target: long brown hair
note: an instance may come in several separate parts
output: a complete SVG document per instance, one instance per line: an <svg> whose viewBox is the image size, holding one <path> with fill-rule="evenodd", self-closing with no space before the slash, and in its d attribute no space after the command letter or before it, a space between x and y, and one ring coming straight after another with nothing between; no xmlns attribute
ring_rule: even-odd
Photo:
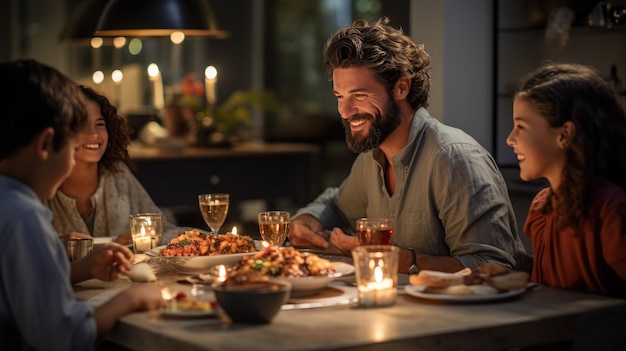
<svg viewBox="0 0 626 351"><path fill-rule="evenodd" d="M558 228L563 229L572 226L579 234L589 215L588 210L593 199L593 195L598 186L607 180L626 188L626 115L613 90L600 74L588 67L576 64L556 64L550 63L541 67L527 77L522 83L516 96L531 102L552 127L560 127L567 121L572 121L576 127L576 133L565 153L566 164L562 172L562 180L558 189L554 189L558 195L553 192L541 211L547 213L553 210L553 201L557 208L558 220Z"/></svg>

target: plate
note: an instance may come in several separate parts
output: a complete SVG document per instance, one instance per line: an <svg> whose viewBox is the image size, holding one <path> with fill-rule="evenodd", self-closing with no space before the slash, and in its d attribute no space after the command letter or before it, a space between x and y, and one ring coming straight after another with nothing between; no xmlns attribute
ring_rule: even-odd
<svg viewBox="0 0 626 351"><path fill-rule="evenodd" d="M521 295L527 290L525 288L521 289L511 290L510 291L493 294L467 295L455 295L431 293L423 292L427 288L424 286L407 285L405 288L405 292L409 295L423 299L452 302L482 302L502 300Z"/></svg>
<svg viewBox="0 0 626 351"><path fill-rule="evenodd" d="M172 318L202 318L209 317L217 315L217 309L213 309L208 311L188 311L170 310L164 309L160 311L160 312L163 317Z"/></svg>
<svg viewBox="0 0 626 351"><path fill-rule="evenodd" d="M237 263L245 256L256 254L254 252L250 253L226 254L210 256L179 256L165 257L159 255L160 250L166 246L162 245L146 251L146 255L153 257L157 257L164 260L173 265L178 272L184 274L192 274L205 273L211 268L218 265L233 265Z"/></svg>
<svg viewBox="0 0 626 351"><path fill-rule="evenodd" d="M292 287L292 296L306 296L314 294L318 291L325 287L336 278L354 273L354 267L349 264L341 262L331 262L331 264L335 269L335 273L325 276L316 276L294 277L282 277L277 279L285 280L291 283Z"/></svg>

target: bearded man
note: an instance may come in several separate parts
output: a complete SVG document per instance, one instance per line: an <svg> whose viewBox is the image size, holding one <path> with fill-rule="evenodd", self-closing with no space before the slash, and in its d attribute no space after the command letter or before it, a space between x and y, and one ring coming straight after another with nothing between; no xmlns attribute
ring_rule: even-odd
<svg viewBox="0 0 626 351"><path fill-rule="evenodd" d="M353 163L350 174L339 187L327 189L311 203L297 212L290 225L289 238L294 247L326 249L333 246L347 254L360 243L355 234L355 221L361 217L393 219L392 245L400 247L399 273L417 273L417 268L453 272L467 267L474 268L490 261L514 268L518 257L527 255L517 233L515 217L504 179L494 159L479 143L461 130L444 125L431 117L426 109L431 80L428 53L401 31L390 26L388 18L382 18L372 24L360 19L330 37L324 48L324 64L328 78L332 80L339 111L345 129L348 148L359 155Z"/></svg>

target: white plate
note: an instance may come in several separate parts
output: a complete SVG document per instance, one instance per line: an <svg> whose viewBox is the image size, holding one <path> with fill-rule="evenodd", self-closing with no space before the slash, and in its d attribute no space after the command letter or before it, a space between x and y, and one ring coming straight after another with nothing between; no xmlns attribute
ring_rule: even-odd
<svg viewBox="0 0 626 351"><path fill-rule="evenodd" d="M213 309L208 311L186 311L172 310L164 309L160 311L162 316L170 318L201 318L215 316L217 313L217 309Z"/></svg>
<svg viewBox="0 0 626 351"><path fill-rule="evenodd" d="M292 287L292 295L303 296L316 293L316 292L325 287L335 278L351 274L354 272L354 266L341 262L331 262L331 264L335 269L335 273L325 276L288 277L282 277L277 279L285 280L291 283Z"/></svg>
<svg viewBox="0 0 626 351"><path fill-rule="evenodd" d="M518 289L500 293L490 294L468 295L456 295L432 293L423 292L426 287L424 286L407 285L405 288L405 292L409 295L423 299L453 302L476 302L495 301L514 297L523 294L527 289Z"/></svg>
<svg viewBox="0 0 626 351"><path fill-rule="evenodd" d="M146 251L146 255L153 257L157 257L164 260L173 265L177 271L183 274L192 274L205 273L211 268L217 265L233 265L239 262L244 256L252 255L256 252L248 253L228 254L209 256L179 256L165 257L159 255L160 250L166 246L162 245Z"/></svg>

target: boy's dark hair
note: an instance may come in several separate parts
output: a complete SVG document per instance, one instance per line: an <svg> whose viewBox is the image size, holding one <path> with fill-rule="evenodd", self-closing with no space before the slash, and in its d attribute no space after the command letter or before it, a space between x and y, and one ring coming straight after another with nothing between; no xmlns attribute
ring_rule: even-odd
<svg viewBox="0 0 626 351"><path fill-rule="evenodd" d="M400 77L411 77L411 87L407 100L412 108L428 107L428 98L431 81L429 55L424 49L423 45L414 43L402 30L391 27L386 16L370 24L364 20L354 21L352 25L341 29L328 39L324 48L324 66L327 77L332 80L333 69L344 68L366 67L373 71L378 81L390 92Z"/></svg>
<svg viewBox="0 0 626 351"><path fill-rule="evenodd" d="M112 172L118 171L116 164L121 161L125 163L130 169L134 169L134 165L131 161L128 151L128 146L130 142L130 133L128 124L125 118L117 114L117 108L111 104L107 98L88 87L80 86L81 90L88 100L95 102L99 106L103 118L104 118L108 135L108 142L105 152L99 162L100 169Z"/></svg>
<svg viewBox="0 0 626 351"><path fill-rule="evenodd" d="M19 60L15 61L0 63L0 105L3 109L0 113L0 160L13 155L16 151L30 143L35 136L46 128L50 127L54 129L53 144L54 149L58 151L81 129L86 122L87 115L80 99L81 94L76 84L56 69L32 60Z"/></svg>

